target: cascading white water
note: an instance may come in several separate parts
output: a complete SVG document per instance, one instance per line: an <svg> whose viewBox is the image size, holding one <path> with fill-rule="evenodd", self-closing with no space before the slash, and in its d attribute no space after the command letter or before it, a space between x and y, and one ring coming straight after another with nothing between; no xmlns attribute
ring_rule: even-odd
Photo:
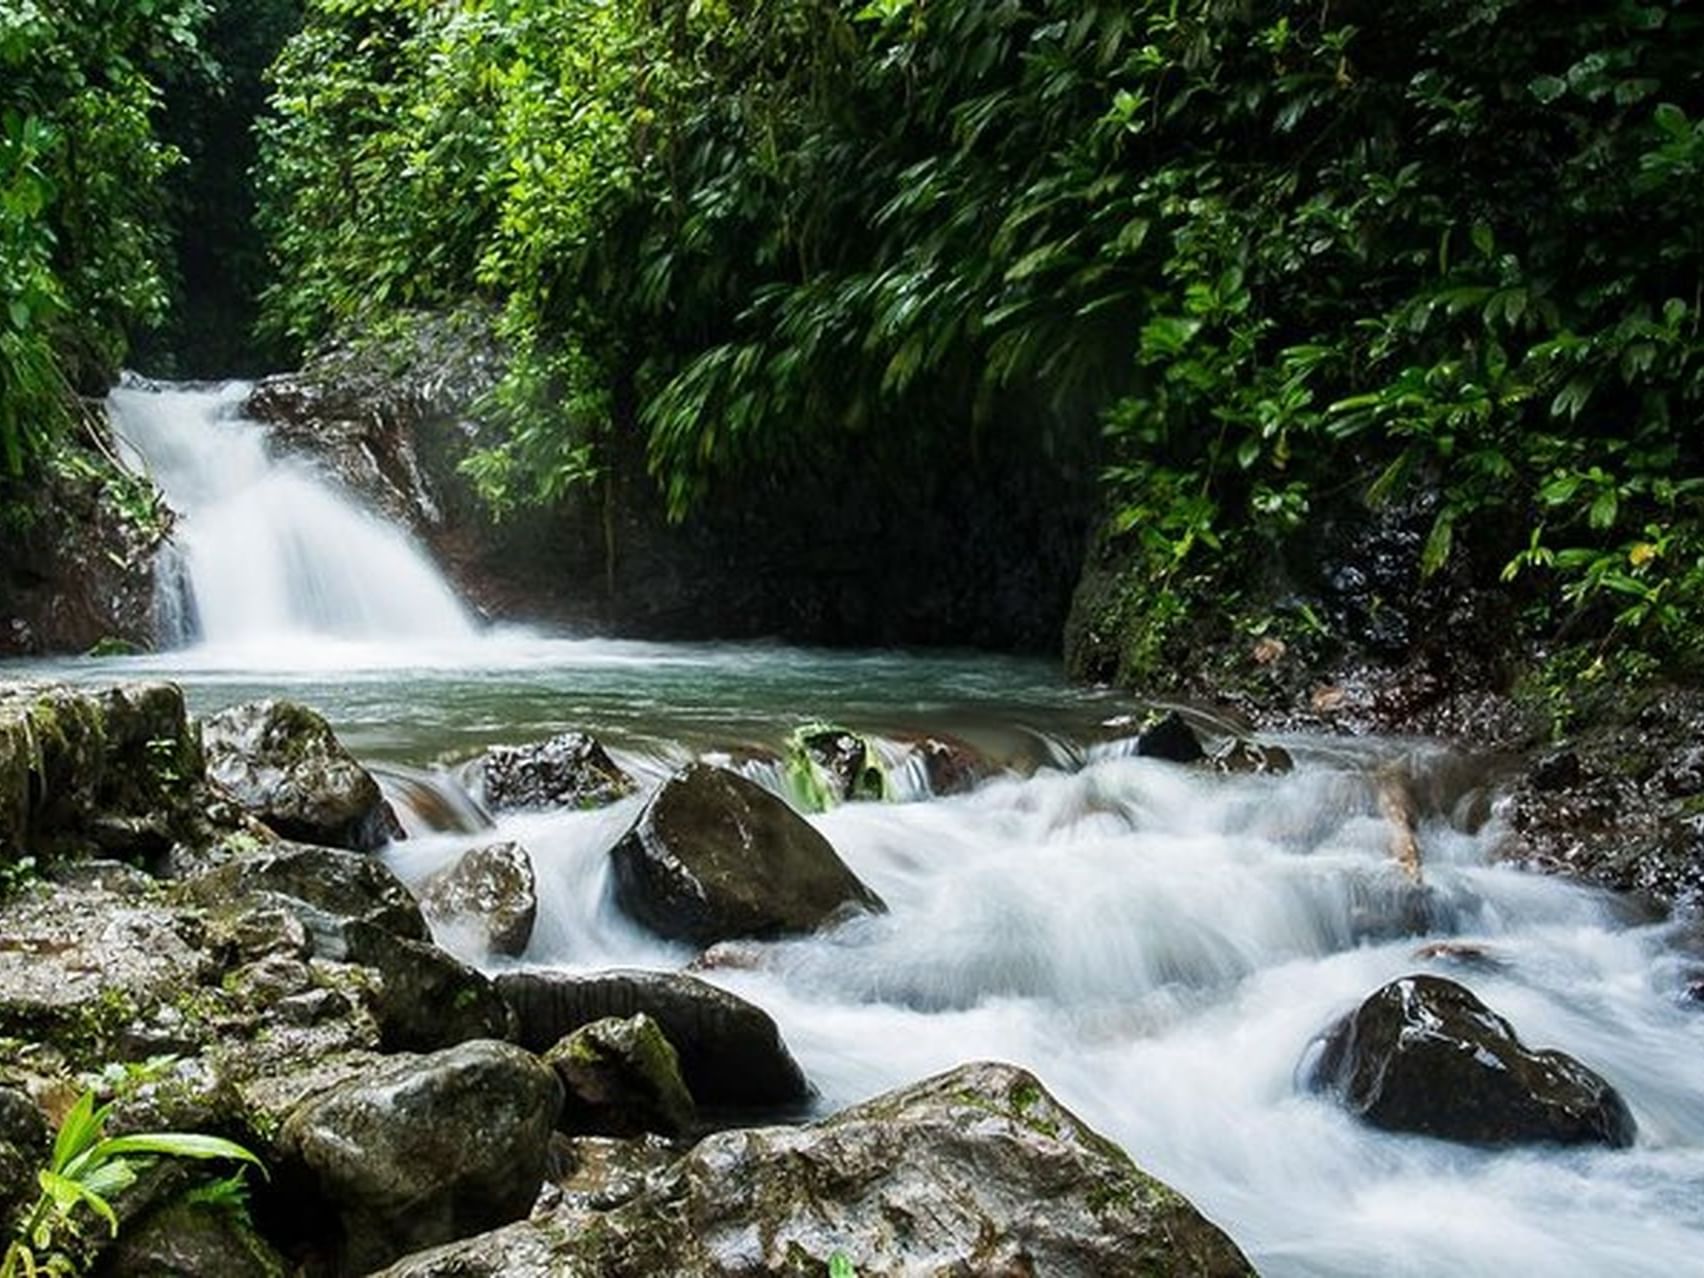
<svg viewBox="0 0 1704 1278"><path fill-rule="evenodd" d="M211 646L287 642L309 636L351 640L438 640L464 638L475 632L471 618L430 560L403 530L367 511L304 461L270 456L265 428L240 416L248 385L232 383L214 387L121 386L109 397L111 415L128 460L154 478L180 519L162 568L162 638L169 643L198 638Z"/></svg>
<svg viewBox="0 0 1704 1278"><path fill-rule="evenodd" d="M1302 764L1293 776L1223 778L1101 749L1085 765L996 780L961 798L845 805L812 820L892 909L821 936L755 947L732 966L703 973L771 1011L830 1109L973 1058L1006 1059L1029 1066L1063 1099L1224 1225L1268 1278L1536 1274L1562 1278L1698 1273L1704 1234L1704 1014L1685 1005L1681 961L1669 948L1674 928L1628 925L1609 896L1495 863L1496 826L1468 834L1440 816L1421 827L1429 903L1420 929L1369 779L1377 760L1295 742ZM1317 1033L1387 980L1428 969L1461 981L1510 1019L1528 1045L1567 1050L1616 1084L1641 1125L1636 1148L1490 1151L1377 1132L1297 1084L1297 1068ZM677 968L693 956L626 921L611 903L607 852L644 800L635 797L604 811L509 815L477 839L513 839L530 849L539 875L540 917L525 963L592 969L616 964ZM393 846L390 863L412 881L445 864L473 839L440 835ZM1428 939L1447 936L1479 946L1487 961L1471 966L1420 952Z"/></svg>

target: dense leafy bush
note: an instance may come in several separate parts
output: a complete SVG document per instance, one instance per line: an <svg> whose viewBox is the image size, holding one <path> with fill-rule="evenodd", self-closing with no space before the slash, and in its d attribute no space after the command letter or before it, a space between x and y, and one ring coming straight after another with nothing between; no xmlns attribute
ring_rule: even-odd
<svg viewBox="0 0 1704 1278"><path fill-rule="evenodd" d="M283 274L270 304L276 323L310 341L476 295L501 301L517 363L497 403L510 434L479 466L492 493L558 495L625 448L643 446L678 511L751 465L770 470L852 437L899 462L972 457L994 433L1049 465L1103 431L1112 526L1153 627L1186 613L1271 546L1287 547L1325 504L1432 494L1422 569L1433 573L1470 542L1534 584L1538 628L1630 637L1667 659L1685 656L1704 602L1699 470L1701 235L1693 210L1704 161L1704 72L1693 55L1704 19L1680 0L1338 0L1302 7L1271 0L765 1L749 5L621 0L319 0L275 71L280 121L267 140L266 200Z"/></svg>
<svg viewBox="0 0 1704 1278"><path fill-rule="evenodd" d="M158 265L163 229L158 202L161 178L175 162L175 151L156 136L157 79L166 72L193 74L198 65L196 31L206 12L200 0L13 0L0 9L0 473L16 476L48 449L70 419L73 391L100 388L124 355L126 328L158 317L167 299Z"/></svg>

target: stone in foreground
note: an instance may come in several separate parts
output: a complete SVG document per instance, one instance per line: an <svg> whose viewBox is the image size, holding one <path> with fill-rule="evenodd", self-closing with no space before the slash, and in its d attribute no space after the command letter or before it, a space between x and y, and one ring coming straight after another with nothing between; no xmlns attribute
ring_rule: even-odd
<svg viewBox="0 0 1704 1278"><path fill-rule="evenodd" d="M740 937L764 937L812 931L853 911L886 909L880 899L855 877L824 837L779 798L735 773L695 763L672 776L651 799L631 829L611 851L616 902L632 917L660 935L703 945Z"/></svg>
<svg viewBox="0 0 1704 1278"><path fill-rule="evenodd" d="M270 699L232 707L204 721L203 730L209 776L223 787L237 803L283 837L307 843L371 852L402 832L394 813L383 798L376 780L346 751L321 715L291 702Z"/></svg>
<svg viewBox="0 0 1704 1278"><path fill-rule="evenodd" d="M364 1274L414 1250L480 1233L527 1215L545 1177L549 1144L560 1104L560 1086L553 1071L528 1053L504 1042L474 1041L426 1057L395 1057L377 1070L302 1106L285 1123L279 1142L287 1163L281 1174L322 1211L336 1214L341 1231L337 1270L343 1274Z"/></svg>
<svg viewBox="0 0 1704 1278"><path fill-rule="evenodd" d="M1463 986L1441 977L1415 974L1384 986L1328 1031L1307 1079L1314 1089L1334 1093L1351 1112L1376 1127L1480 1145L1505 1146L1531 1143L1598 1144L1619 1148L1632 1145L1637 1127L1622 1098L1606 1080L1559 1050L1534 1051L1521 1044L1512 1027Z"/></svg>
<svg viewBox="0 0 1704 1278"><path fill-rule="evenodd" d="M946 1278L950 1275L1045 1275L1049 1278L1241 1278L1255 1273L1233 1242L1180 1195L1138 1169L1125 1154L1057 1103L1029 1073L1008 1065L975 1063L878 1098L811 1126L750 1129L712 1135L612 1211L566 1210L407 1259L385 1271L386 1278L651 1278L704 1278L765 1273L821 1274L834 1253L845 1254L861 1278Z"/></svg>

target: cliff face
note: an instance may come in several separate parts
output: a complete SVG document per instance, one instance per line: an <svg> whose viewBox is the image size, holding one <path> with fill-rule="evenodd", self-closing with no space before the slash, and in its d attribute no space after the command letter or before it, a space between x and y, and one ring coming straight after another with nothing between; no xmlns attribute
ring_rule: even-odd
<svg viewBox="0 0 1704 1278"><path fill-rule="evenodd" d="M88 650L103 645L142 648L153 646L154 554L170 526L170 517L150 485L125 471L114 461L104 416L91 411L87 440L66 444L28 480L0 483L0 656Z"/></svg>

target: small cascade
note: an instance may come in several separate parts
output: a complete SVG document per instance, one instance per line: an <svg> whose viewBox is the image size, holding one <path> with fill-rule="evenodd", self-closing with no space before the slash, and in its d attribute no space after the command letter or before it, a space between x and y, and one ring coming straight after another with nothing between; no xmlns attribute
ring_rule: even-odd
<svg viewBox="0 0 1704 1278"><path fill-rule="evenodd" d="M242 383L162 388L131 382L112 392L108 405L128 460L153 478L181 519L161 562L156 610L159 638L165 644L243 644L308 636L353 640L451 640L472 636L475 625L447 582L404 530L368 511L305 461L271 456L266 429L240 414L249 387Z"/></svg>

